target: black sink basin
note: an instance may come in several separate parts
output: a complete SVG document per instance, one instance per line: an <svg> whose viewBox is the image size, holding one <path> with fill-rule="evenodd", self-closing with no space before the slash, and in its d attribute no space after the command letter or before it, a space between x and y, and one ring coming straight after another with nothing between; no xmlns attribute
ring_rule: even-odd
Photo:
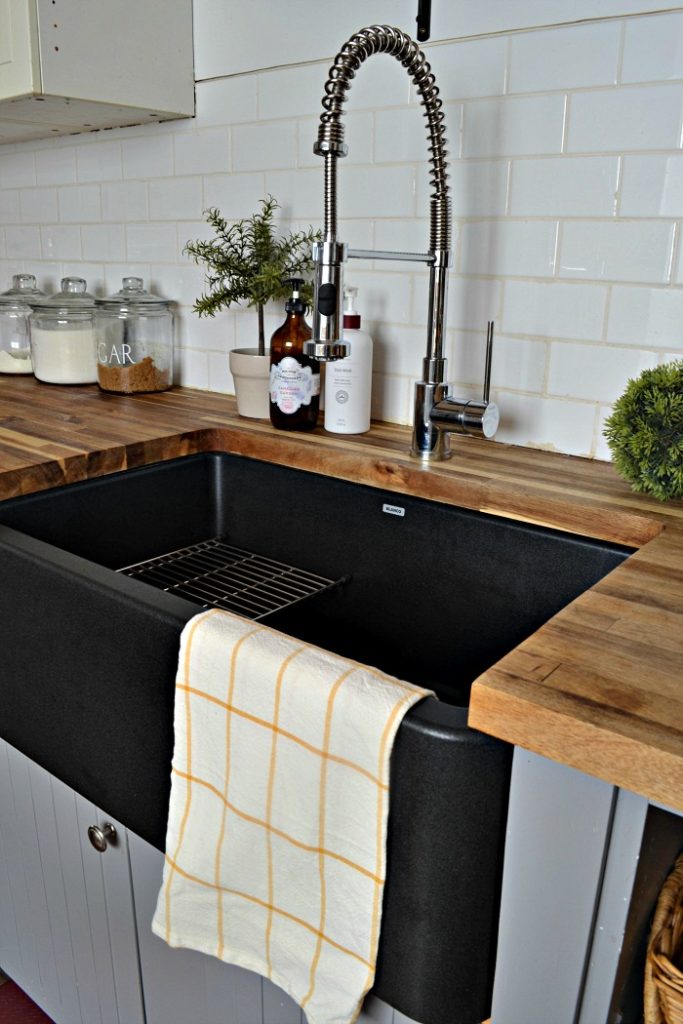
<svg viewBox="0 0 683 1024"><path fill-rule="evenodd" d="M173 689L180 629L199 608L182 584L171 593L115 571L213 539L326 580L333 585L266 614L265 622L290 634L435 690L441 702L425 701L405 716L392 756L387 885L375 992L407 1015L426 1024L474 1024L489 1015L510 760L508 746L466 727L466 708L472 680L629 555L628 549L235 456L207 453L0 503L0 638L2 652L2 737L162 850L164 844L172 749Z"/></svg>

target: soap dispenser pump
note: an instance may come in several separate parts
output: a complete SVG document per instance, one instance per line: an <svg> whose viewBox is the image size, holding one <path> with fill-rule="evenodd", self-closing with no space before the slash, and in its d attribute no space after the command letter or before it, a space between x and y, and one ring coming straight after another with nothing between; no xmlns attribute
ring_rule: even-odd
<svg viewBox="0 0 683 1024"><path fill-rule="evenodd" d="M327 431L345 434L357 434L366 432L370 429L373 343L370 335L361 329L361 318L354 305L358 289L348 285L344 288L343 339L350 347L350 353L344 358L326 364L324 426Z"/></svg>
<svg viewBox="0 0 683 1024"><path fill-rule="evenodd" d="M285 281L291 286L292 292L285 305L286 317L283 323L272 335L270 346L270 377L269 381L270 399L269 407L271 423L279 429L304 431L313 429L316 425L319 411L320 379L320 364L304 354L304 342L311 338L311 329L304 319L305 303L301 295L301 287L304 283L302 278L290 278Z"/></svg>

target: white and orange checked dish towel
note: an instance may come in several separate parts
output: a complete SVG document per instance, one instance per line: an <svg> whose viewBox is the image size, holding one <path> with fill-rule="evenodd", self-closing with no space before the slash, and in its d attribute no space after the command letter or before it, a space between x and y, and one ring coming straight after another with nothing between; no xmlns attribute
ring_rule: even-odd
<svg viewBox="0 0 683 1024"><path fill-rule="evenodd" d="M354 1020L373 981L378 944L384 878L390 752L403 714L429 692L293 639L261 625L215 609L192 618L182 633L175 702L175 742L164 876L152 928L171 945L193 948L262 974L281 986L304 1010L310 1024L345 1024Z"/></svg>

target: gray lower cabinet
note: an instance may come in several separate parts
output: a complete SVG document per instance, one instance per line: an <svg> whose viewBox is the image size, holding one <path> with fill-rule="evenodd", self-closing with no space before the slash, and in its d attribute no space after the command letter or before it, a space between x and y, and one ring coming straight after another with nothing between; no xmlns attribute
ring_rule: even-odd
<svg viewBox="0 0 683 1024"><path fill-rule="evenodd" d="M137 953L136 928L125 830L115 823L117 842L100 855L87 838L88 827L108 821L101 811L0 739L0 965L57 1024L145 1024Z"/></svg>
<svg viewBox="0 0 683 1024"><path fill-rule="evenodd" d="M255 974L193 951L170 948L150 931L162 875L163 857L159 851L115 822L116 841L99 854L88 841L88 828L113 819L0 739L0 965L59 1024L306 1024L301 1010L281 989ZM524 751L516 749L512 779L493 1012L493 1024L602 1024L606 1021L648 804L646 800ZM372 996L366 1002L358 1024L411 1024L410 1020Z"/></svg>

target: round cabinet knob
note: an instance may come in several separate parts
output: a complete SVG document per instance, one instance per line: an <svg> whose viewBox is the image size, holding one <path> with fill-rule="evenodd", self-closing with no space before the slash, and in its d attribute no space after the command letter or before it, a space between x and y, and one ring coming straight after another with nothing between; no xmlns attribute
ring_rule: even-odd
<svg viewBox="0 0 683 1024"><path fill-rule="evenodd" d="M105 852L109 843L115 844L117 837L116 829L112 824L107 822L101 828L97 825L93 825L88 828L88 837L92 845L98 852L103 853Z"/></svg>

